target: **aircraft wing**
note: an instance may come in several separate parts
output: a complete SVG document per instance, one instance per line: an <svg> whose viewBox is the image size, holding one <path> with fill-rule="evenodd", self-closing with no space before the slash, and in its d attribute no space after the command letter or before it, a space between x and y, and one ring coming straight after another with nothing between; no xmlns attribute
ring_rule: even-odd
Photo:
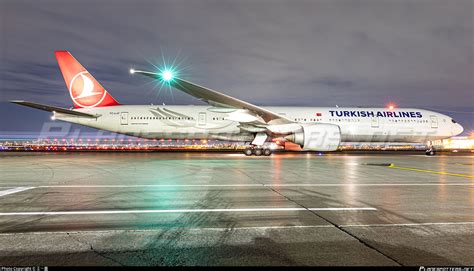
<svg viewBox="0 0 474 271"><path fill-rule="evenodd" d="M16 104L17 104L34 108L46 111L69 115L90 118L96 118L100 116L81 112L67 109L59 107L52 106L35 103L25 101L17 100L12 100L14 101L9 101Z"/></svg>
<svg viewBox="0 0 474 271"><path fill-rule="evenodd" d="M266 124L285 124L294 123L292 120L260 107L238 99L208 88L200 86L191 82L175 77L167 83L174 88L178 89L207 103L214 106L244 109L261 118ZM143 75L156 79L163 80L161 74L157 73L137 70L132 70L132 73L135 73Z"/></svg>

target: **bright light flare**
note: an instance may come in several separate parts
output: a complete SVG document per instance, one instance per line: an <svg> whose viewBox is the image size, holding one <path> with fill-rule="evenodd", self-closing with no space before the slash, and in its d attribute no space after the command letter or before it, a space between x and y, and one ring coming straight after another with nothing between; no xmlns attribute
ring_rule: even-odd
<svg viewBox="0 0 474 271"><path fill-rule="evenodd" d="M169 70L166 70L162 72L162 79L167 82L171 81L174 77L174 76L173 72Z"/></svg>
<svg viewBox="0 0 474 271"><path fill-rule="evenodd" d="M152 72L151 74L156 78L148 83L153 83L153 90L157 89L156 96L160 96L163 90L170 95L172 100L174 100L173 94L173 90L174 84L178 82L181 76L183 76L183 72L186 67L184 67L182 62L184 59L179 60L179 51L175 58L165 58L162 50L161 57L161 65L155 65L152 60L145 59L149 64L153 66ZM135 70L135 73L139 73L140 71Z"/></svg>
<svg viewBox="0 0 474 271"><path fill-rule="evenodd" d="M397 106L395 103L391 102L385 106L388 108L386 109L393 110L398 107Z"/></svg>
<svg viewBox="0 0 474 271"><path fill-rule="evenodd" d="M129 70L130 74L134 74L135 72L135 70L133 68Z"/></svg>

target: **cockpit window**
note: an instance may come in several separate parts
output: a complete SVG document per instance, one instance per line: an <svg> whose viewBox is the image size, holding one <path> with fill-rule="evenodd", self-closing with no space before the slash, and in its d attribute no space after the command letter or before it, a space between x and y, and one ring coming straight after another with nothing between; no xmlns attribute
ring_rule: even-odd
<svg viewBox="0 0 474 271"><path fill-rule="evenodd" d="M458 123L453 119L451 119L452 123Z"/></svg>

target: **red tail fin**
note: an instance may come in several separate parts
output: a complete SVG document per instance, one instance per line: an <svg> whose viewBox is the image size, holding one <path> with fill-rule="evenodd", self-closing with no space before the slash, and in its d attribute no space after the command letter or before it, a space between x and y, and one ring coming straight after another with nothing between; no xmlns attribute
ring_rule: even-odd
<svg viewBox="0 0 474 271"><path fill-rule="evenodd" d="M71 54L67 51L56 51L55 54L61 71L75 108L89 108L98 107L120 105L100 84Z"/></svg>

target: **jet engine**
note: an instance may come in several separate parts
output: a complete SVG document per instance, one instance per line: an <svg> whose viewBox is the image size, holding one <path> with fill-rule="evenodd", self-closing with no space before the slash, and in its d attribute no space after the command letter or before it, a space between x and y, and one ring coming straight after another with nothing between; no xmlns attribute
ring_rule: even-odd
<svg viewBox="0 0 474 271"><path fill-rule="evenodd" d="M341 134L339 125L329 124L302 124L300 129L289 135L284 138L287 140L300 145L303 150L318 151L336 151L341 141Z"/></svg>

